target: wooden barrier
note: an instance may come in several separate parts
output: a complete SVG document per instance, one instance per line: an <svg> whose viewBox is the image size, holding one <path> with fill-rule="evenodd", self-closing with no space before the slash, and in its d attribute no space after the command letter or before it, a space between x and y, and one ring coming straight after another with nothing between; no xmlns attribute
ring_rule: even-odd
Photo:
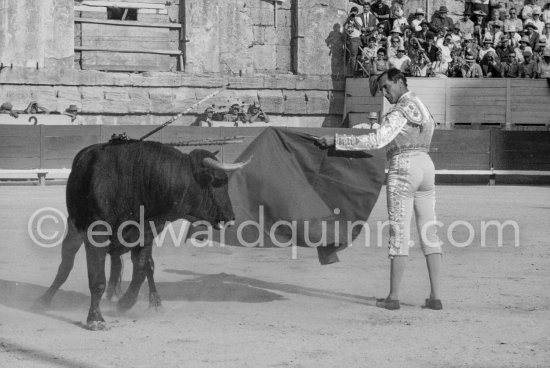
<svg viewBox="0 0 550 368"><path fill-rule="evenodd" d="M509 175L550 176L550 132L523 132L492 130L436 130L432 141L431 154L438 174L457 175ZM131 138L137 139L151 130L149 126L16 126L2 125L0 129L0 179L35 178L42 177L66 179L74 157L79 150L91 144L108 141L113 134L125 133ZM225 127L213 128L170 126L154 134L148 139L168 143L202 139L241 136L244 142L240 144L205 146L201 148L213 151L220 151L219 157L224 162L234 162L251 141L255 139L265 128L253 127ZM284 128L304 131L314 135L333 134L336 130L332 128ZM189 146L178 148L184 152L188 152L196 147ZM338 131L350 132L350 130L338 129Z"/></svg>
<svg viewBox="0 0 550 368"><path fill-rule="evenodd" d="M415 92L429 108L435 120L438 125L448 127L454 124L506 126L510 129L515 123L521 130L523 126L538 126L547 131L550 124L550 88L545 80L508 79L498 78L494 79L430 78L408 78L409 89ZM344 117L349 115L349 119L362 119L362 113L372 111L387 111L390 105L379 93L375 97L371 96L367 79L355 78L347 78L346 83Z"/></svg>

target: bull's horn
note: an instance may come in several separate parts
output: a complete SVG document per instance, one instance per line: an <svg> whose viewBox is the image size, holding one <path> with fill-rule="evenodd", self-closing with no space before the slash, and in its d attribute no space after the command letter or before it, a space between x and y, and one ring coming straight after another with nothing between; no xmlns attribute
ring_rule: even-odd
<svg viewBox="0 0 550 368"><path fill-rule="evenodd" d="M233 171L238 170L242 168L250 163L252 159L252 157L251 157L245 162L236 163L232 164L227 164L221 163L218 161L214 159L207 157L202 160L204 165L212 168L221 170L226 171Z"/></svg>

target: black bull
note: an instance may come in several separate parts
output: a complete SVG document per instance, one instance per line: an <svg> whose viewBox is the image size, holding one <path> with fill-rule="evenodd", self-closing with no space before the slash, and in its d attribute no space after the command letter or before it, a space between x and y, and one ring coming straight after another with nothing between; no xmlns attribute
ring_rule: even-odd
<svg viewBox="0 0 550 368"><path fill-rule="evenodd" d="M229 164L220 164L213 154L204 150L195 150L185 155L173 147L156 142L126 141L122 142L92 145L80 151L74 159L66 190L69 229L62 245L62 260L54 282L37 303L42 306L48 305L55 293L66 280L73 266L76 253L84 241L85 245L91 301L87 322L91 329L103 328L105 323L98 304L106 288L105 259L108 253L111 257L111 273L108 289L108 297L112 296L121 271L120 256L130 250L133 264L132 280L126 292L118 302L117 309L122 312L128 310L135 304L141 286L146 276L149 282L151 307L160 305L160 300L154 284L154 263L152 257L152 245L155 235L160 233L168 222L181 219L206 221L217 229L234 221L234 215L228 192L228 178L226 171L238 170L247 163ZM128 221L143 222L143 229L129 225Z"/></svg>

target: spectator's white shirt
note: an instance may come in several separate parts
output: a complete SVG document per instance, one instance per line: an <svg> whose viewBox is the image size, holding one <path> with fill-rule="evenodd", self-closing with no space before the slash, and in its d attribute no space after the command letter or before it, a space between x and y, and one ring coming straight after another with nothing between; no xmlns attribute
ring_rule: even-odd
<svg viewBox="0 0 550 368"><path fill-rule="evenodd" d="M546 63L544 59L541 59L538 64L537 71L538 75L539 73L540 78L550 78L550 63Z"/></svg>
<svg viewBox="0 0 550 368"><path fill-rule="evenodd" d="M362 19L358 16L356 16L355 19L355 25L352 20L350 22L353 26L353 31L349 33L348 32L348 37L353 38L359 38L361 35L361 27L363 27Z"/></svg>
<svg viewBox="0 0 550 368"><path fill-rule="evenodd" d="M448 65L448 63L444 61L439 61L437 60L432 63L432 70L435 76L438 77L443 78L447 77Z"/></svg>
<svg viewBox="0 0 550 368"><path fill-rule="evenodd" d="M451 61L452 61L451 52L453 48L453 46L454 45L450 44L446 46L444 45L442 45L438 48L441 50L442 54L442 60L447 63Z"/></svg>
<svg viewBox="0 0 550 368"><path fill-rule="evenodd" d="M537 28L537 32L540 34L538 35L542 35L542 31L543 32L545 27L545 23L543 22L539 19L540 20L533 20L532 22Z"/></svg>
<svg viewBox="0 0 550 368"><path fill-rule="evenodd" d="M407 19L403 17L401 17L394 20L393 27L399 26L402 30L402 26L408 26Z"/></svg>
<svg viewBox="0 0 550 368"><path fill-rule="evenodd" d="M497 47L499 45L501 38L504 33L500 31L497 31L493 36L493 41L494 39L493 46L493 47Z"/></svg>
<svg viewBox="0 0 550 368"><path fill-rule="evenodd" d="M425 18L419 19L421 20L415 18L415 19L412 20L411 24L414 29L416 32L420 32L422 29L420 25L420 24L424 19Z"/></svg>
<svg viewBox="0 0 550 368"><path fill-rule="evenodd" d="M387 50L387 54L388 60L397 56L397 48L391 47L390 46Z"/></svg>
<svg viewBox="0 0 550 368"><path fill-rule="evenodd" d="M520 39L521 41L521 37L518 33L514 33L514 34L511 39L511 43L513 47L518 47L519 43Z"/></svg>
<svg viewBox="0 0 550 368"><path fill-rule="evenodd" d="M392 66L404 72L408 71L408 70L410 66L411 59L406 55L402 56L404 57L398 58L397 57L389 59L390 66Z"/></svg>
<svg viewBox="0 0 550 368"><path fill-rule="evenodd" d="M453 33L451 34L452 42L454 46L453 48L460 48L462 43L462 38L460 34L458 34L458 35Z"/></svg>

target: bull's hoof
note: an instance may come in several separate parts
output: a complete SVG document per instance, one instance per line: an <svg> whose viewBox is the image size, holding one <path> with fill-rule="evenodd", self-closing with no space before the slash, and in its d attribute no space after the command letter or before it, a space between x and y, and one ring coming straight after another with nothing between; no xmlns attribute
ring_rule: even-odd
<svg viewBox="0 0 550 368"><path fill-rule="evenodd" d="M161 309L162 305L162 301L160 297L157 293L151 293L149 296L149 308L153 308L157 311L159 311Z"/></svg>
<svg viewBox="0 0 550 368"><path fill-rule="evenodd" d="M108 328L105 321L88 321L85 328L91 331L104 331L108 330Z"/></svg>
<svg viewBox="0 0 550 368"><path fill-rule="evenodd" d="M118 301L117 306L117 310L119 313L123 313L129 310L135 304L136 300L135 298L130 298L126 296L124 296Z"/></svg>

